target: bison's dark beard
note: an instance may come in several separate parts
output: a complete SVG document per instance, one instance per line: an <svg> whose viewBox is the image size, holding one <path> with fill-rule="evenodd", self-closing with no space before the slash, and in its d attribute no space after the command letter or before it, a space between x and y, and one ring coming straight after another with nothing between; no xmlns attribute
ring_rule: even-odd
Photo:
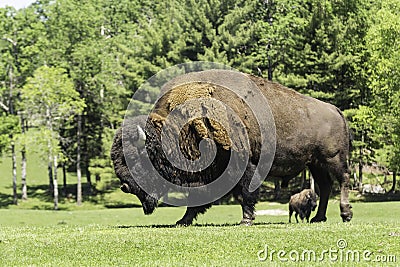
<svg viewBox="0 0 400 267"><path fill-rule="evenodd" d="M144 197L142 201L142 198L139 198L142 204L143 210L146 216L152 214L158 205L158 200L155 198L149 195L148 195Z"/></svg>
<svg viewBox="0 0 400 267"><path fill-rule="evenodd" d="M157 199L141 190L138 185L135 184L130 186L128 183L123 183L120 187L122 191L126 193L130 193L136 195L139 199L141 201L144 212L147 215L152 214L157 206L158 206L158 201Z"/></svg>

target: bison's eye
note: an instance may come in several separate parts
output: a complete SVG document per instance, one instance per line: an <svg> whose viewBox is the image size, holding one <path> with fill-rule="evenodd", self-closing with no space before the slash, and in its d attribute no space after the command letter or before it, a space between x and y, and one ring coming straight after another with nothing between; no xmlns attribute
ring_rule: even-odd
<svg viewBox="0 0 400 267"><path fill-rule="evenodd" d="M127 183L123 183L120 188L124 193L130 193L130 188L128 184Z"/></svg>

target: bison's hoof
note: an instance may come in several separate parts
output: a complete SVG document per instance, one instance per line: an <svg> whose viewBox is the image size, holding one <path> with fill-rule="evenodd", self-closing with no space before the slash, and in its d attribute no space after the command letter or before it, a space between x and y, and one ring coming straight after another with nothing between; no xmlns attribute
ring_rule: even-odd
<svg viewBox="0 0 400 267"><path fill-rule="evenodd" d="M320 218L318 217L314 217L311 219L311 223L313 223L326 222L327 220L327 219L325 216Z"/></svg>
<svg viewBox="0 0 400 267"><path fill-rule="evenodd" d="M352 213L351 211L349 212L345 212L341 213L341 215L343 222L347 222L351 221L352 217Z"/></svg>
<svg viewBox="0 0 400 267"><path fill-rule="evenodd" d="M240 225L245 226L252 226L253 224L253 220L249 219L242 219L242 222L241 220Z"/></svg>

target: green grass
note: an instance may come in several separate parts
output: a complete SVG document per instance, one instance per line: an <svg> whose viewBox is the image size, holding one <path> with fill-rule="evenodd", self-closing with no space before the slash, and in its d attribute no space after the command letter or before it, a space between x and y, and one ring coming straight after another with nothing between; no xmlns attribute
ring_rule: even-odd
<svg viewBox="0 0 400 267"><path fill-rule="evenodd" d="M176 266L251 266L282 265L275 254L273 260L269 258L264 263L258 260L257 253L267 245L269 250L284 250L288 253L294 249L300 253L305 249L313 250L318 254L325 250L338 250L337 243L338 239L345 239L348 245L343 251L354 250L373 252L372 257L384 255L397 255L397 266L400 262L400 229L398 219L400 212L400 204L395 202L373 203L354 203L354 218L351 223L340 223L338 204L333 200L328 209L328 222L319 224L287 224L288 216L257 216L256 225L249 227L243 227L236 225L240 218L240 206L213 206L206 214L201 216L194 226L173 228L173 223L183 215L185 208L159 208L153 215L145 216L140 208L123 209L60 211L5 209L0 210L0 265L5 266ZM272 203L259 203L257 209L287 209L287 205ZM312 262L312 265L339 265L348 266L349 262L332 262L327 258L321 262ZM362 266L374 266L378 263L363 262L357 263ZM300 262L300 266L309 266L311 262ZM290 260L285 265L294 265ZM396 262L387 265L396 266Z"/></svg>
<svg viewBox="0 0 400 267"><path fill-rule="evenodd" d="M122 193L118 188L118 181L113 185L111 180L104 180L96 185L99 194L85 197L83 205L77 207L74 197L60 197L60 211L53 211L52 197L47 193L47 179L46 166L36 154L28 154L28 201L20 201L18 206L11 205L12 198L10 158L3 158L0 163L0 266L272 266L294 266L287 253L285 257L289 262L281 262L277 256L277 251L282 250L295 256L305 250L312 250L319 254L325 250L372 252L372 260L378 256L395 255L397 261L389 263L369 262L362 260L358 262L341 260L331 261L326 253L324 260L320 262L299 261L295 265L306 266L337 266L400 266L400 226L399 222L400 202L361 202L369 199L357 197L358 192L353 192L351 196L354 214L352 222L343 224L339 215L339 204L336 195L330 202L328 209L328 222L319 224L287 224L288 216L257 216L255 225L251 227L242 227L237 225L241 218L241 208L237 205L228 205L214 206L197 220L195 226L174 228L174 224L186 212L184 207L175 208L167 207L158 208L153 215L145 216L141 208L120 208L137 206L139 202L134 196ZM258 210L280 209L287 210L287 203L262 202L257 205ZM273 259L260 262L257 256L267 246L269 254L274 249ZM76 178L73 174L68 174L69 191L74 192ZM347 245L346 249L338 250L337 243L339 239L346 239ZM18 169L18 183L20 183L20 174Z"/></svg>

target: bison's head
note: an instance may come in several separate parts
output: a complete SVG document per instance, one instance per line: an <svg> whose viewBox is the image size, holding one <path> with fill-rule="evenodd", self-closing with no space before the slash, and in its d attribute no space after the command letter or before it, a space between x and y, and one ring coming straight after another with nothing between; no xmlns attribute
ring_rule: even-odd
<svg viewBox="0 0 400 267"><path fill-rule="evenodd" d="M130 119L124 123L123 129L121 128L116 132L111 151L111 156L114 166L115 172L121 183L121 189L123 192L133 194L137 196L141 202L145 214L151 214L157 206L158 200L157 194L150 194L142 189L142 187L137 184L138 179L148 180L150 182L151 176L149 172L149 166L147 166L146 155L146 150L144 145L145 141L145 134L143 130L146 123L146 116L139 116ZM125 139L123 143L123 135ZM127 165L127 158L129 163Z"/></svg>
<svg viewBox="0 0 400 267"><path fill-rule="evenodd" d="M147 215L153 213L158 204L158 198L151 195L145 192L133 179L129 180L121 179L122 184L120 188L121 188L122 191L126 193L130 193L136 195L139 199L142 205L144 213Z"/></svg>
<svg viewBox="0 0 400 267"><path fill-rule="evenodd" d="M312 212L313 211L316 209L317 205L317 196L315 192L310 189L308 189L306 195L306 199L307 203L311 208Z"/></svg>

